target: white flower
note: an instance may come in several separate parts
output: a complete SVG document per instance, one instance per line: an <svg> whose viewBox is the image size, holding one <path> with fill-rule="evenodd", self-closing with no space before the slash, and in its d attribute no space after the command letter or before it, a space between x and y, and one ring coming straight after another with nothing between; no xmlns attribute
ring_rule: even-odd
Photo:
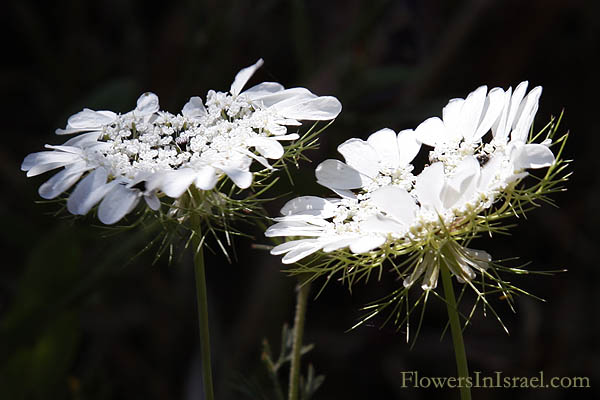
<svg viewBox="0 0 600 400"><path fill-rule="evenodd" d="M40 195L47 199L55 198L79 182L69 197L68 210L74 214L84 215L99 203L98 216L103 223L112 224L133 210L142 197L150 209L156 210L161 206L158 198L163 193L172 198L178 198L192 185L201 190L211 190L224 175L240 188L247 188L252 184L253 175L249 168L254 160L266 168L272 169L267 159L278 160L285 154L280 141L293 141L300 136L296 133L287 134L287 126L299 126L302 120L327 120L335 118L341 110L341 105L336 98L328 96L320 97L303 88L286 89L276 82L264 82L242 92L243 87L264 61L260 61L238 72L228 93L209 91L205 103L198 97L192 97L184 106L181 113L176 115L160 110L158 98L154 93L145 93L138 99L136 109L124 114L86 109L69 118L66 128L57 130L57 135L78 134L60 146L45 146L51 150L27 155L21 167L30 177L55 169L64 168L39 188Z"/></svg>
<svg viewBox="0 0 600 400"><path fill-rule="evenodd" d="M514 92L495 88L488 93L484 85L464 99L454 99L443 109L443 120L436 117L427 120L414 130L401 131L398 135L386 128L373 134L366 140L350 139L337 148L346 161L326 160L316 168L317 182L334 191L342 199L325 199L309 196L299 197L287 203L281 211L283 216L275 219L277 223L267 229L266 236L282 236L301 237L275 247L271 254L284 254L283 263L294 263L320 250L326 253L346 248L352 253L361 254L377 249L389 249L393 246L417 247L425 249L411 274L403 280L407 288L424 275L422 289L429 290L436 287L440 264L438 251L427 247L444 238L447 233L460 228L488 208L518 181L527 175L526 169L547 167L554 162L554 154L545 144L527 143L529 131L537 110L541 87L536 88L524 98L527 83L521 83ZM455 264L448 268L461 281L473 280L476 270L484 270L492 259L487 253L458 246L447 245ZM434 148L429 154L431 164L424 167L418 175L414 176L412 162L421 148L421 143Z"/></svg>

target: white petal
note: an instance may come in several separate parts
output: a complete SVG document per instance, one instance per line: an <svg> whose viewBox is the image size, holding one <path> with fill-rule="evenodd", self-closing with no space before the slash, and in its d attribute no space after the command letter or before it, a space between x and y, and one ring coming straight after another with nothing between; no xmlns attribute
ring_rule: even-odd
<svg viewBox="0 0 600 400"><path fill-rule="evenodd" d="M206 115L207 113L206 109L201 98L196 96L190 98L188 102L183 106L182 112L183 116L188 118L197 119L202 117Z"/></svg>
<svg viewBox="0 0 600 400"><path fill-rule="evenodd" d="M265 157L271 159L278 159L282 157L284 153L284 149L282 145L274 138L261 137L254 137L247 141L248 146L255 147L256 151Z"/></svg>
<svg viewBox="0 0 600 400"><path fill-rule="evenodd" d="M288 201L281 209L281 214L286 216L298 214L318 216L322 218L329 218L333 216L336 208L337 207L330 202L317 196L302 196Z"/></svg>
<svg viewBox="0 0 600 400"><path fill-rule="evenodd" d="M441 197L445 182L445 178L443 164L438 162L427 167L417 176L414 190L420 203L424 207L440 211L443 211Z"/></svg>
<svg viewBox="0 0 600 400"><path fill-rule="evenodd" d="M330 120L336 118L342 110L342 106L337 98L330 96L323 96L306 100L306 99L297 102L291 101L286 101L284 106L282 103L275 104L275 107L281 116L297 120L310 120L315 121Z"/></svg>
<svg viewBox="0 0 600 400"><path fill-rule="evenodd" d="M137 101L137 105L135 110L137 114L142 115L149 115L154 113L159 110L159 100L157 95L150 92L146 92L139 97Z"/></svg>
<svg viewBox="0 0 600 400"><path fill-rule="evenodd" d="M69 128L63 129L59 128L55 130L55 134L58 135L68 135L92 129L96 129L97 128L81 129L73 128Z"/></svg>
<svg viewBox="0 0 600 400"><path fill-rule="evenodd" d="M511 99L509 113L507 118L506 127L507 131L511 131L514 127L516 123L516 116L519 109L520 109L521 103L524 97L528 86L528 81L522 82L516 87Z"/></svg>
<svg viewBox="0 0 600 400"><path fill-rule="evenodd" d="M417 138L417 132L409 129L407 130L403 130L399 132L397 138L398 146L400 157L400 166L407 166L414 158L418 153L421 147L421 142Z"/></svg>
<svg viewBox="0 0 600 400"><path fill-rule="evenodd" d="M316 252L322 248L322 244L317 241L313 243L309 242L297 247L286 254L282 259L282 263L287 264L291 264L296 262Z"/></svg>
<svg viewBox="0 0 600 400"><path fill-rule="evenodd" d="M263 82L250 88L244 91L243 93L253 100L284 90L284 88L281 84L274 82Z"/></svg>
<svg viewBox="0 0 600 400"><path fill-rule="evenodd" d="M247 82L259 67L260 68L264 63L263 59L259 59L256 63L248 67L244 68L237 73L233 82L230 88L230 93L235 96L239 94Z"/></svg>
<svg viewBox="0 0 600 400"><path fill-rule="evenodd" d="M266 93L259 95L253 95L250 92L250 98L255 101L260 102L266 107L278 106L284 108L288 106L292 106L299 102L317 98L317 96L305 88L299 87L291 88L271 93Z"/></svg>
<svg viewBox="0 0 600 400"><path fill-rule="evenodd" d="M61 145L50 145L46 144L44 147L55 150L60 151L67 153L75 154L79 155L83 154L81 148L71 146Z"/></svg>
<svg viewBox="0 0 600 400"><path fill-rule="evenodd" d="M235 185L242 189L248 188L251 184L253 179L253 174L246 169L241 169L236 167L228 166L220 166L219 168L233 181Z"/></svg>
<svg viewBox="0 0 600 400"><path fill-rule="evenodd" d="M149 208L155 211L159 209L160 207L160 201L154 192L147 195L144 195L144 199Z"/></svg>
<svg viewBox="0 0 600 400"><path fill-rule="evenodd" d="M342 162L338 160L330 159L324 161L317 166L315 173L317 179L317 183L329 188L340 189L356 189L362 187L363 183L363 179L358 171Z"/></svg>
<svg viewBox="0 0 600 400"><path fill-rule="evenodd" d="M308 243L314 243L316 239L302 239L296 240L286 242L276 246L270 250L270 255L280 255L288 252L296 248L296 247L304 245Z"/></svg>
<svg viewBox="0 0 600 400"><path fill-rule="evenodd" d="M327 253L347 247L353 243L355 240L356 242L356 237L342 237L327 244L323 246L323 251Z"/></svg>
<svg viewBox="0 0 600 400"><path fill-rule="evenodd" d="M58 168L76 162L81 159L81 156L76 154L57 151L44 151L30 154L26 156L21 166L21 171L28 171L27 176L35 176L52 169Z"/></svg>
<svg viewBox="0 0 600 400"><path fill-rule="evenodd" d="M459 207L461 202L470 201L473 197L479 181L480 173L480 164L474 156L469 156L464 159L457 167L450 178L447 179L446 184L441 196L443 205L446 208Z"/></svg>
<svg viewBox="0 0 600 400"><path fill-rule="evenodd" d="M381 160L387 164L394 166L399 166L400 158L396 134L392 129L384 128L372 134L368 137L367 141L377 152Z"/></svg>
<svg viewBox="0 0 600 400"><path fill-rule="evenodd" d="M114 185L111 191L103 199L98 209L98 217L102 223L109 225L117 222L120 220L135 207L139 201L141 192L139 190L127 188L122 182Z"/></svg>
<svg viewBox="0 0 600 400"><path fill-rule="evenodd" d="M517 147L511 156L515 170L519 170L532 168L534 169L548 167L554 162L555 158L553 153L547 146L540 144L526 144L521 146Z"/></svg>
<svg viewBox="0 0 600 400"><path fill-rule="evenodd" d="M254 153L253 152L246 149L238 149L239 152L255 160L261 164L263 166L268 169L273 170L273 167L269 164L268 160L264 157Z"/></svg>
<svg viewBox="0 0 600 400"><path fill-rule="evenodd" d="M360 232L365 233L378 233L382 234L397 233L402 233L406 232L406 225L399 222L395 219L390 218L382 215L377 214L368 218L360 223Z"/></svg>
<svg viewBox="0 0 600 400"><path fill-rule="evenodd" d="M379 189L372 193L371 198L371 202L390 216L407 226L411 225L419 208L412 197L405 189L395 186L387 186Z"/></svg>
<svg viewBox="0 0 600 400"><path fill-rule="evenodd" d="M78 181L85 170L84 166L80 165L72 165L56 174L38 188L38 192L43 199L54 199L69 188Z"/></svg>
<svg viewBox="0 0 600 400"><path fill-rule="evenodd" d="M447 140L447 131L443 121L437 117L433 117L426 120L419 125L415 130L417 140L424 144L434 147L439 143L441 143Z"/></svg>
<svg viewBox="0 0 600 400"><path fill-rule="evenodd" d="M103 168L97 168L79 182L70 196L67 202L67 207L68 211L75 215L86 215L106 194L112 188L112 184L107 184L108 172Z"/></svg>
<svg viewBox="0 0 600 400"><path fill-rule="evenodd" d="M460 116L461 120L459 125L460 133L466 140L470 142L474 141L475 134L479 123L480 122L482 113L486 98L487 86L481 86L473 92L468 95L462 106Z"/></svg>
<svg viewBox="0 0 600 400"><path fill-rule="evenodd" d="M461 111L465 100L461 98L456 98L450 100L447 105L443 109L443 123L447 131L443 140L457 140L462 138L462 133L460 129L462 121L461 120Z"/></svg>
<svg viewBox="0 0 600 400"><path fill-rule="evenodd" d="M357 195L355 193L350 190L343 189L339 189L328 187L331 190L340 197L342 198L349 199L356 199Z"/></svg>
<svg viewBox="0 0 600 400"><path fill-rule="evenodd" d="M299 138L300 136L297 134L288 134L286 135L274 136L273 139L275 140L282 141L295 140Z"/></svg>
<svg viewBox="0 0 600 400"><path fill-rule="evenodd" d="M88 145L96 143L102 132L100 131L93 131L85 133L73 137L63 144L66 146L79 147L79 148L88 146Z"/></svg>
<svg viewBox="0 0 600 400"><path fill-rule="evenodd" d="M522 102L517 113L515 122L513 123L514 127L511 136L511 141L517 141L524 144L527 140L529 132L539 106L539 101L542 91L542 87L538 86L531 90L531 91Z"/></svg>
<svg viewBox="0 0 600 400"><path fill-rule="evenodd" d="M213 189L216 184L218 180L218 176L217 171L212 166L206 166L196 171L194 183L196 187L202 190L209 190Z"/></svg>
<svg viewBox="0 0 600 400"><path fill-rule="evenodd" d="M67 131L70 129L80 129L82 130L96 128L110 124L116 119L116 114L109 111L96 111L85 108L84 110L75 114L68 119ZM73 132L64 132L68 134Z"/></svg>
<svg viewBox="0 0 600 400"><path fill-rule="evenodd" d="M373 178L377 176L379 172L379 165L380 157L374 148L368 143L360 139L353 138L346 141L338 146L337 150L344 156L347 165L367 176Z"/></svg>
<svg viewBox="0 0 600 400"><path fill-rule="evenodd" d="M40 164L33 167L28 171L27 172L26 176L29 177L36 176L48 171L59 168L64 167L72 163L73 162L59 162L55 163L52 163Z"/></svg>
<svg viewBox="0 0 600 400"><path fill-rule="evenodd" d="M376 234L371 234L373 235L363 236L354 240L350 245L350 251L357 254L365 253L374 249L382 245L386 242L386 237L382 235Z"/></svg>
<svg viewBox="0 0 600 400"><path fill-rule="evenodd" d="M179 198L188 188L197 177L196 171L190 168L184 168L174 171L170 171L163 174L159 185L160 189L168 196L174 198Z"/></svg>
<svg viewBox="0 0 600 400"><path fill-rule="evenodd" d="M318 237L323 234L323 227L309 224L303 221L286 221L282 222L279 222L269 227L265 232L265 237L290 236L309 236Z"/></svg>
<svg viewBox="0 0 600 400"><path fill-rule="evenodd" d="M500 88L493 88L488 94L487 98L486 98L481 120L473 138L474 141L481 139L491 128L494 123L498 120L505 104L505 100L504 91Z"/></svg>
<svg viewBox="0 0 600 400"><path fill-rule="evenodd" d="M511 101L512 95L512 88L509 88L504 94L502 111L501 111L500 115L496 121L492 126L492 132L495 140L503 144L506 144L508 140L508 135L510 132L510 128L507 124Z"/></svg>

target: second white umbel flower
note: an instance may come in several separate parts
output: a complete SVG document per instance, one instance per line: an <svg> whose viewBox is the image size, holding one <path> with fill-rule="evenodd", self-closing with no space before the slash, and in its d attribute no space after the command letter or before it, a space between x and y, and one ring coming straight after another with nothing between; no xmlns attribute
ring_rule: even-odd
<svg viewBox="0 0 600 400"><path fill-rule="evenodd" d="M414 130L404 130L397 134L388 128L371 134L367 140L351 139L337 147L345 161L326 160L316 168L317 182L335 192L339 197L327 198L304 196L291 200L281 210L282 216L275 219L276 223L267 229L266 236L287 236L295 239L274 247L271 254L284 255L283 263L290 264L306 260L292 272L331 276L339 271L349 284L366 277L375 269L380 269L386 260L392 260L392 269L404 282L398 293L404 293L420 279L422 290L429 291L436 288L441 267L446 267L461 282L471 285L477 276L483 277L508 295L512 292L489 268L494 266L491 256L484 251L467 248L466 243L483 232L490 233L506 229L498 222L511 216L522 214L559 187L568 177L562 173L566 165L559 155L567 136L554 140L557 124L553 122L536 136L529 136L542 88L537 86L525 97L527 83L523 82L514 91L482 86L464 99L452 99L443 110L443 119L435 117L425 121ZM523 180L532 169L549 168L544 177L535 179L536 183L526 186ZM411 163L420 151L428 151L429 163L420 169ZM544 132L547 136L539 143L534 143ZM557 157L551 150L551 145L559 149ZM397 256L406 256L399 263Z"/></svg>

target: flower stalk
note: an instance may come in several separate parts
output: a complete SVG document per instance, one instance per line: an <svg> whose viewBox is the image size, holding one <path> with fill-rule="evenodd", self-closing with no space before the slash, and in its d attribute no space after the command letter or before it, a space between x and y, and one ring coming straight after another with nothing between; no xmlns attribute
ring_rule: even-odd
<svg viewBox="0 0 600 400"><path fill-rule="evenodd" d="M308 297L310 292L310 283L299 280L297 287L297 295L295 315L293 330L293 343L291 361L289 383L288 400L299 400L299 388L301 364L302 345Z"/></svg>
<svg viewBox="0 0 600 400"><path fill-rule="evenodd" d="M199 230L194 233L192 241L194 253L194 268L196 288L200 343L203 380L204 400L214 400L212 377L209 326L207 292L205 274L205 267L202 237Z"/></svg>
<svg viewBox="0 0 600 400"><path fill-rule="evenodd" d="M449 319L453 344L457 367L459 381L466 382L469 375L466 353L464 344L455 295L451 278L451 274L448 265L440 265L442 281ZM471 395L470 388L466 385L461 385L460 390L460 394L461 400L471 400Z"/></svg>

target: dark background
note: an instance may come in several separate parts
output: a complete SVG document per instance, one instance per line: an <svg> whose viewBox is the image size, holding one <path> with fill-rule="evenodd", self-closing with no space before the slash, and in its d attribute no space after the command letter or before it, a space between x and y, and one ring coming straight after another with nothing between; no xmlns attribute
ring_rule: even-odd
<svg viewBox="0 0 600 400"><path fill-rule="evenodd" d="M515 376L583 376L590 377L592 389L475 389L474 398L593 398L600 381L598 259L598 118L600 2L544 0L530 1L202 1L198 2L118 1L15 1L5 4L0 18L2 29L2 145L0 149L0 205L2 265L0 271L0 399L198 399L198 340L191 258L186 254L170 265L165 258L151 266L152 254L131 258L148 240L142 231L109 235L92 217L78 221L54 215L57 204L38 204L37 188L49 175L29 179L18 169L25 154L41 150L44 143L61 143L52 133L72 114L84 108L130 111L140 93L151 90L159 95L162 109L177 112L192 94L204 97L208 89L227 90L236 72L263 56L265 63L249 84L274 79L287 87L303 86L320 95L336 95L345 109L321 138L321 149L308 155L315 161L294 172L295 188L283 180L278 191L322 195L327 191L314 183L313 167L327 157L338 157L335 146L350 137L364 138L380 128L411 129L427 117L441 114L441 108L451 97L463 97L480 85L514 87L522 80L545 87L536 121L540 127L564 107L566 112L560 132L572 131L565 155L575 160L568 192L553 196L561 208L544 207L533 212L509 236L480 239L472 247L486 249L497 258L520 256L534 270L568 268L568 272L549 277L509 277L525 289L548 300L544 303L522 296L514 316L500 299L492 299L512 334L506 335L492 316L478 313L465 337L471 370ZM431 301L416 346L410 351L402 332L370 325L345 333L359 315L358 307L399 283L387 282L356 286L352 297L343 286L332 284L309 306L305 338L316 347L304 359L327 377L315 399L390 399L459 398L450 390L401 389L400 372L417 370L421 376L454 376L455 368L450 337L439 338L447 317L441 301ZM240 226L257 237L235 241L239 261L229 265L219 253L207 255L210 313L216 394L219 399L244 399L236 390L259 375L261 341L265 336L277 349L281 325L293 319L294 281L283 274L279 258L251 248L252 242L267 243L255 226ZM268 206L273 216L284 199Z"/></svg>

